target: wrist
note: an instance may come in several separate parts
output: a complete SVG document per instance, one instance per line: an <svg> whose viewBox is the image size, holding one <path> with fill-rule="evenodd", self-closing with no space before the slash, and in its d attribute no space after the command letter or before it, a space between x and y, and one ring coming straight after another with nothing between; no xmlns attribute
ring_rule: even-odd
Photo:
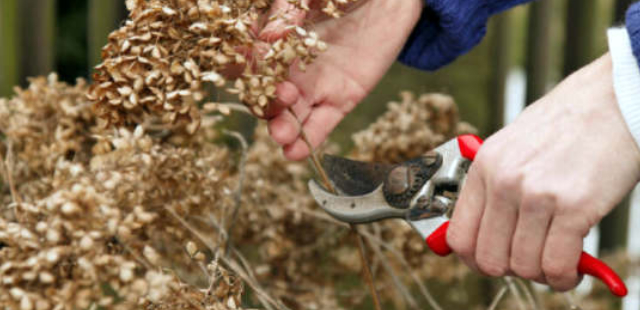
<svg viewBox="0 0 640 310"><path fill-rule="evenodd" d="M626 28L613 28L608 31L609 50L610 48L609 59L610 67L612 78L612 83L616 100L616 106L621 114L626 128L632 138L633 150L639 150L640 142L640 69L632 49L632 45Z"/></svg>

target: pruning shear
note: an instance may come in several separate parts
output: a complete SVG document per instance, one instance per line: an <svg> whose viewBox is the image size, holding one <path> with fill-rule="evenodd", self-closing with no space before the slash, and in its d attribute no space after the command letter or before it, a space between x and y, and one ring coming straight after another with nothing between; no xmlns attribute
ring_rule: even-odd
<svg viewBox="0 0 640 310"><path fill-rule="evenodd" d="M452 253L446 239L450 216L470 165L481 146L483 140L473 135L462 135L441 145L432 151L418 158L396 165L362 162L326 155L323 161L323 167L339 193L331 193L312 179L309 183L310 192L322 208L332 216L341 221L354 224L368 223L393 218L405 219L423 238L434 253L440 256L446 256ZM612 269L600 260L582 251L578 267L578 273L594 276L604 282L615 296L624 297L627 293L626 285Z"/></svg>

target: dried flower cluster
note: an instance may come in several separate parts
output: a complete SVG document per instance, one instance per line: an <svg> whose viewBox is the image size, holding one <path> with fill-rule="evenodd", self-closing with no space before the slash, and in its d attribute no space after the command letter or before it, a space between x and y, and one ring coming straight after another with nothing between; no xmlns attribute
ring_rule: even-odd
<svg viewBox="0 0 640 310"><path fill-rule="evenodd" d="M205 273L207 278L216 278L217 285L203 292L192 286L183 285L178 277L161 269L167 259L175 263L189 264L192 259L182 250L189 237L185 228L165 213L169 209L180 215L191 216L212 212L213 203L224 203L223 184L228 153L225 149L211 144L199 148L197 155L192 149L161 143L159 139L146 134L140 126L133 133L125 129L101 132L94 126L95 120L90 113L90 105L82 94L88 91L82 81L72 88L58 82L54 74L47 79L38 78L25 90L19 90L14 98L0 101L1 134L5 136L4 160L0 163L3 179L0 195L0 304L11 309L87 309L99 306L114 309L129 309L142 306L151 310L166 304L182 304L184 309L191 309L207 301L205 309L237 309L243 285L214 264ZM17 184L15 192L10 188Z"/></svg>
<svg viewBox="0 0 640 310"><path fill-rule="evenodd" d="M458 135L468 133L475 133L474 129L468 124L459 122L458 109L451 97L440 94L426 94L417 97L409 92L402 92L400 102L392 102L388 104L388 111L367 129L354 135L353 140L355 144L355 156L363 160L368 160L386 162L401 162L421 155L437 146Z"/></svg>
<svg viewBox="0 0 640 310"><path fill-rule="evenodd" d="M69 87L57 81L56 75L52 75L47 78L42 77L31 80L30 86L26 89L16 88L16 97L12 100L0 99L0 131L6 136L17 158L14 168L15 177L22 181L18 185L25 181L42 177L39 173L52 173L59 158L73 159L79 156L88 155L87 149L90 145L91 135L95 121L89 108L90 104L84 97L86 93L86 82L80 79L75 87Z"/></svg>
<svg viewBox="0 0 640 310"><path fill-rule="evenodd" d="M96 105L97 112L106 125L133 125L141 123L146 114L158 116L166 123L186 123L188 133L194 133L200 126L200 113L197 104L207 98L207 84L220 88L226 87L229 92L235 94L258 116L263 116L268 105L275 97L276 85L287 77L291 66L296 65L303 69L328 46L312 31L308 31L298 26L290 26L285 37L269 43L258 39L257 26L270 7L270 1L262 0L148 0L128 0L127 5L130 11L130 19L119 29L110 34L108 44L102 51L103 63L98 66L90 92L89 97ZM327 12L332 15L338 15L339 7L354 0L334 0L327 2ZM272 15L271 19L284 18Z"/></svg>
<svg viewBox="0 0 640 310"><path fill-rule="evenodd" d="M264 126L258 126L253 142L246 151L246 164L227 147L210 141L217 135L210 123L215 119L205 118L207 126L192 136L182 129L148 122L133 129L101 129L90 112L92 107L83 94L88 90L83 81L72 87L61 83L53 76L32 80L29 88L18 91L13 98L0 100L0 177L0 307L11 309L37 310L54 309L240 309L243 305L242 292L250 287L254 304L272 298L271 308L310 309L350 309L366 304L368 294L357 276L361 267L356 248L349 241L348 229L321 211L307 194L306 183L312 173L305 164L286 161L268 136ZM501 288L501 281L491 284L473 275L454 258L442 259L429 254L420 238L403 221L390 221L362 227L376 279L384 300L397 309L423 309L425 302L416 287L425 283L444 309L486 308L486 298L473 299L474 294L486 294L491 287ZM453 101L440 95L416 97L407 93L403 104L390 104L390 110L368 129L356 135L357 147L354 151L359 157L395 161L414 156L407 148L402 152L373 148L366 138L385 124L390 132L403 133L407 124L397 119L409 119L411 128L430 127L430 134L413 135L405 144L426 148L425 141L436 143L464 130L458 122ZM598 285L596 295L584 304L608 309L612 298ZM552 309L566 309L566 301L543 293L543 301ZM239 206L238 220L231 220L234 209ZM238 190L241 179L245 179L241 197ZM229 254L225 254L229 239L233 239ZM503 305L514 305L509 298Z"/></svg>
<svg viewBox="0 0 640 310"><path fill-rule="evenodd" d="M358 280L361 266L357 248L352 244L347 226L336 223L318 207L313 199L307 195L307 181L312 172L305 163L287 161L279 154L278 145L270 140L265 127L259 127L247 157L246 176L249 181L245 186L246 194L243 198L243 207L236 229L239 242L258 256L256 268L257 278L265 283L270 283L269 288L273 295L286 301L292 309L351 309L365 303L368 295L365 285ZM369 244L381 248L384 256L371 253L369 260L375 265L376 282L385 286L381 293L384 298L395 302L398 309L404 308L399 292L394 290L391 275L378 264L383 257L400 276L405 283L412 283L411 273L422 279L432 279L433 283L444 284L459 283L470 273L453 259L442 259L429 254L419 236L407 225L400 221L389 221L368 226L361 229L378 242ZM358 285L345 289L339 284L347 277ZM393 253L384 248L382 244L393 249ZM405 264L412 268L408 274ZM396 255L403 256L400 261ZM329 149L336 150L330 144Z"/></svg>
<svg viewBox="0 0 640 310"><path fill-rule="evenodd" d="M278 146L269 139L266 128L258 128L254 142L249 151L246 169L247 178L254 181L246 184L247 195L243 197L244 205L258 208L243 208L237 232L243 244L258 252L260 264L256 267L258 278L272 284L270 290L276 296L288 301L290 306L296 309L336 309L342 306L349 309L365 302L367 295L364 283L347 291L326 290L345 280L345 273L357 278L362 266L357 251L350 239L347 226L337 224L319 209L311 197L301 194L306 192L308 178L312 173L305 163L288 162L278 153ZM371 246L379 247L382 254L370 253L370 261L374 264L377 283L386 283L388 288L393 288L393 274L378 265L383 258L404 283L411 283L413 275L439 285L466 282L469 275L468 270L453 259L444 259L430 255L419 236L407 225L401 221L390 221L361 228L378 243L372 241ZM422 103L409 107L415 97L412 93L404 93L407 103L398 109L394 103L390 104L390 110L366 130L354 135L354 139L366 137L379 132L380 123L386 123L390 134L404 133L405 120L410 119L409 128L423 130L422 134L408 136L407 144L425 150L459 133L451 128L469 128L464 132L474 132L470 126L458 123L457 109L452 99L442 95L432 95L422 96ZM373 148L372 142L367 141L369 148L364 147L365 143L357 143L353 152L360 158L365 160L400 161L423 153L406 148L394 153L390 143L380 148ZM385 299L394 301L397 308L407 307L399 291L385 288L381 293ZM329 145L329 149L335 151L335 146ZM417 114L414 119L408 112Z"/></svg>

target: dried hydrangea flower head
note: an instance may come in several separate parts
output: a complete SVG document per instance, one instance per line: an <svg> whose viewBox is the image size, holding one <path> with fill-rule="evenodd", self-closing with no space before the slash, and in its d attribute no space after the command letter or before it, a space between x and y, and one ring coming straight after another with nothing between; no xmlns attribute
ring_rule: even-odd
<svg viewBox="0 0 640 310"><path fill-rule="evenodd" d="M166 136L155 136L145 132L140 126L133 130L124 129L103 131L96 128L90 104L85 98L87 87L81 79L75 87L59 82L54 74L46 78L34 78L27 89L17 89L14 98L0 100L0 134L3 138L2 158L13 159L0 163L0 189L0 305L14 309L87 309L97 306L107 309L132 309L144 304L147 309L180 304L182 309L201 309L184 300L178 292L192 297L195 303L208 305L206 309L238 309L243 285L220 267L203 277L219 277L224 280L212 289L216 295L210 296L159 268L169 261L187 266L192 259L175 250L187 242L188 232L182 225L170 218L160 206L168 206L183 216L218 215L232 198L226 192L228 152L225 147L206 142L209 132L202 130L185 146L173 144ZM11 174L17 192L8 190L6 174ZM104 284L117 293L105 295Z"/></svg>
<svg viewBox="0 0 640 310"><path fill-rule="evenodd" d="M0 100L0 134L5 137L0 150L7 159L10 145L13 158L8 165L23 203L17 204L3 177L0 182L0 304L6 308L32 310L105 308L110 309L196 309L217 310L240 309L245 283L223 263L216 263L207 247L162 207L167 206L214 241L212 246L222 246L216 229L212 228L211 221L220 222L236 204L234 194L242 175L234 166L234 154L225 146L212 143L207 130L200 130L190 139L184 139L183 133L143 128L98 130L89 104L82 96L88 89L82 82L70 87L52 77L32 79L30 86L9 99ZM278 146L269 138L265 126L260 126L246 155L244 192L233 235L238 250L245 246L253 276L271 297L285 301L290 309L333 309L354 308L367 302L360 286L337 290L335 284L344 282L345 274L356 275L360 269L357 250L349 241L344 227L331 224L309 195L302 195L312 171L303 163L286 161L278 152ZM468 129L468 125L459 122L451 99L440 95L415 96L405 93L401 102L388 105L390 110L368 129L356 135L358 157L395 161L415 155L407 150L392 152L393 143L375 149L372 133L381 134L381 127L397 135L427 127L430 131L408 136L410 140L403 143L420 148ZM386 262L399 272L409 266L411 274L400 272L400 280L408 284L414 275L437 287L456 288L470 272L454 258L442 259L427 254L420 238L407 226L397 220L361 228L385 241L396 253L385 250ZM406 306L396 289L384 289L381 294L386 301L397 301L397 309ZM374 274L381 283L391 283L395 280L381 267ZM595 309L610 308L604 299ZM104 292L105 282L117 295ZM565 306L559 299L556 309ZM378 259L372 250L370 260Z"/></svg>
<svg viewBox="0 0 640 310"><path fill-rule="evenodd" d="M365 130L353 135L355 146L354 154L361 160L398 163L421 155L442 143L458 135L468 133L475 133L474 128L465 123L460 123L457 106L450 96L439 94L428 94L417 96L409 92L403 92L400 97L402 101L389 103L387 112Z"/></svg>
<svg viewBox="0 0 640 310"><path fill-rule="evenodd" d="M303 69L328 47L315 32L293 25L284 37L273 42L259 41L256 26L271 6L271 1L259 0L129 0L126 5L130 11L129 20L119 29L110 34L108 45L104 47L102 53L103 63L97 66L89 96L105 125L133 125L141 123L147 114L158 116L166 123L185 123L189 132L194 133L200 126L200 114L198 103L206 99L206 85L223 88L234 94L258 116L264 116L268 105L275 97L276 85L286 79L291 67L295 65ZM350 3L354 0L331 0L326 3L325 13L339 17L339 7ZM269 18L274 19L285 17L277 15ZM288 2L302 4L298 1L293 0Z"/></svg>
<svg viewBox="0 0 640 310"><path fill-rule="evenodd" d="M14 158L13 173L18 189L30 181L39 182L44 176L53 172L59 158L86 160L91 153L87 152L90 147L91 136L95 131L95 119L91 113L90 102L85 98L87 88L85 80L79 79L74 87L58 81L57 74L51 74L47 77L37 77L29 80L30 84L26 89L15 88L16 96L6 99L0 99L0 134L11 147ZM28 196L34 196L37 192L31 192ZM23 186L27 189L34 189L30 186Z"/></svg>

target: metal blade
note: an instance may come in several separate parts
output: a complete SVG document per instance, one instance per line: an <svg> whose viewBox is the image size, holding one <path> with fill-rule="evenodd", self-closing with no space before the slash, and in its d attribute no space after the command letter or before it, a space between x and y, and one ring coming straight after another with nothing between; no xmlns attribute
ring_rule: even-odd
<svg viewBox="0 0 640 310"><path fill-rule="evenodd" d="M394 165L386 164L362 162L352 160L340 157L329 155L325 155L322 164L329 177L336 187L345 195L353 196L364 195L372 192L382 184Z"/></svg>
<svg viewBox="0 0 640 310"><path fill-rule="evenodd" d="M407 210L404 210L391 207L386 203L381 185L375 190L362 196L339 196L328 192L318 184L315 180L311 180L308 185L311 193L314 198L321 207L332 216L341 221L351 223L368 223L384 219L393 218L407 218Z"/></svg>

